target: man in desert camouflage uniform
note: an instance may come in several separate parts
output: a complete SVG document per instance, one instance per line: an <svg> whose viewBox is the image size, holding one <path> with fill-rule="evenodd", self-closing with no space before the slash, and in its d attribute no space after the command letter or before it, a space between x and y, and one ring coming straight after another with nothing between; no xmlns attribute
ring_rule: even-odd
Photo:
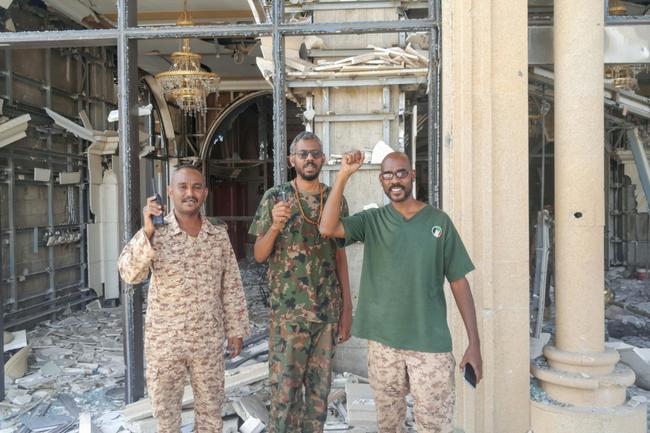
<svg viewBox="0 0 650 433"><path fill-rule="evenodd" d="M227 336L230 353L235 357L241 350L243 337L249 333L248 313L238 266L225 228L213 225L199 212L208 192L202 174L194 167L182 167L174 173L168 192L175 209L165 217L165 225L153 227L152 215L162 215L163 210L153 197L149 198L144 209L144 226L125 247L119 258L118 265L121 276L129 284L141 283L151 272L145 328L146 377L149 394L160 433L178 433L181 426L181 403L186 374L189 369L195 402L195 426L198 433L222 432L221 410L224 399L224 365L223 342Z"/></svg>
<svg viewBox="0 0 650 433"><path fill-rule="evenodd" d="M248 233L257 236L254 251L257 262L269 260L268 281L270 292L271 322L269 349L270 353L271 396L270 433L301 433L322 432L327 412L327 398L330 390L332 363L336 341L342 342L349 338L352 318L347 265L345 250L334 239L320 237L317 224L330 189L317 179L325 159L318 136L305 131L296 137L290 147L290 162L297 172L296 179L271 188L264 195ZM340 212L347 216L347 207L344 203Z"/></svg>

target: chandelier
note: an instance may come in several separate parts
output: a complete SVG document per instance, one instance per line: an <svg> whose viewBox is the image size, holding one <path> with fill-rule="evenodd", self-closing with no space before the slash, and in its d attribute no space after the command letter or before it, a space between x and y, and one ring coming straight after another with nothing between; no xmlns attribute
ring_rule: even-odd
<svg viewBox="0 0 650 433"><path fill-rule="evenodd" d="M171 70L155 75L160 84L166 97L174 101L179 107L184 115L188 115L206 114L206 99L209 94L217 92L221 77L214 73L205 71L201 67L201 55L191 52L189 38L183 38L181 50L171 54ZM187 0L184 0L184 9L176 24L180 26L194 25L187 11Z"/></svg>

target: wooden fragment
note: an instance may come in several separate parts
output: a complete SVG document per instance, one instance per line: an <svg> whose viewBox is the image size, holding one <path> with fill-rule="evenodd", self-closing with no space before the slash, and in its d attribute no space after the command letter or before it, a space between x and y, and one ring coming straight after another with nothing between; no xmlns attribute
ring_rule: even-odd
<svg viewBox="0 0 650 433"><path fill-rule="evenodd" d="M412 48L410 44L409 43L405 49L407 53L417 56L421 63L424 63L426 66L428 63L428 57L422 54L417 50L413 48Z"/></svg>
<svg viewBox="0 0 650 433"><path fill-rule="evenodd" d="M296 69L302 72L307 71L313 68L314 68L314 64L312 63L299 58L296 59L287 57L285 60L287 66L292 67L290 68Z"/></svg>
<svg viewBox="0 0 650 433"><path fill-rule="evenodd" d="M89 129L93 129L92 125L85 110L82 110L79 114L81 120L84 127Z"/></svg>

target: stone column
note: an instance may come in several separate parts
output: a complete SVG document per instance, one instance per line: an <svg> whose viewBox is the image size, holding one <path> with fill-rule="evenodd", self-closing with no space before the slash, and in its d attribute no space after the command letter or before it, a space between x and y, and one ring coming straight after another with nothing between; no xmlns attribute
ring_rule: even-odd
<svg viewBox="0 0 650 433"><path fill-rule="evenodd" d="M457 400L455 426L466 433L522 433L530 430L529 411L528 258L528 118L527 37L527 3L508 0L454 0L442 2L443 14L443 209L449 213L465 242L477 269L469 275L476 304L484 365L484 379L477 389L472 389L457 375L456 390ZM465 328L451 295L449 295L449 315L456 359L461 360L467 343Z"/></svg>
<svg viewBox="0 0 650 433"><path fill-rule="evenodd" d="M555 345L548 345L543 351L549 366L533 366L533 372L550 398L570 406L562 408L558 405L533 403L532 418L535 433L552 433L598 431L645 432L645 419L625 405L625 389L634 382L634 373L627 367L618 363L618 352L604 348L604 251L603 246L604 208L604 151L603 54L604 28L602 4L587 0L555 0L554 7L555 124L555 264L556 322Z"/></svg>

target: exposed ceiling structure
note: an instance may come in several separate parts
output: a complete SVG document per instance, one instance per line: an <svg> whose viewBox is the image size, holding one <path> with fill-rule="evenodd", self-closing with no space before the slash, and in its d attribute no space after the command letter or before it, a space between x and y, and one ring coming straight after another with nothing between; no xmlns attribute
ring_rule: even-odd
<svg viewBox="0 0 650 433"><path fill-rule="evenodd" d="M248 0L220 0L216 2L212 0L189 0L187 6L194 20L198 24L232 23L241 22L252 22L254 17ZM167 25L174 24L183 9L183 0L139 0L137 4L138 14L138 24L150 26L157 25ZM117 21L117 12L115 0L51 0L46 2L56 8L55 4L76 3L88 7L98 14L102 15L108 20L114 23Z"/></svg>
<svg viewBox="0 0 650 433"><path fill-rule="evenodd" d="M254 58L261 55L258 41L254 39L232 38L221 38L213 40L205 40L195 39L191 41L192 51L202 55L202 64L207 69L226 79L239 79L262 78ZM198 25L217 24L254 23L256 19L252 8L256 8L257 17L263 12L262 3L256 0L187 0L187 8L192 20ZM85 27L111 27L117 25L116 0L45 0L47 7L53 9ZM181 40L141 40L139 44L138 66L152 75L169 70L171 53L180 49ZM174 25L183 11L183 0L138 0L137 5L138 26L151 26Z"/></svg>

